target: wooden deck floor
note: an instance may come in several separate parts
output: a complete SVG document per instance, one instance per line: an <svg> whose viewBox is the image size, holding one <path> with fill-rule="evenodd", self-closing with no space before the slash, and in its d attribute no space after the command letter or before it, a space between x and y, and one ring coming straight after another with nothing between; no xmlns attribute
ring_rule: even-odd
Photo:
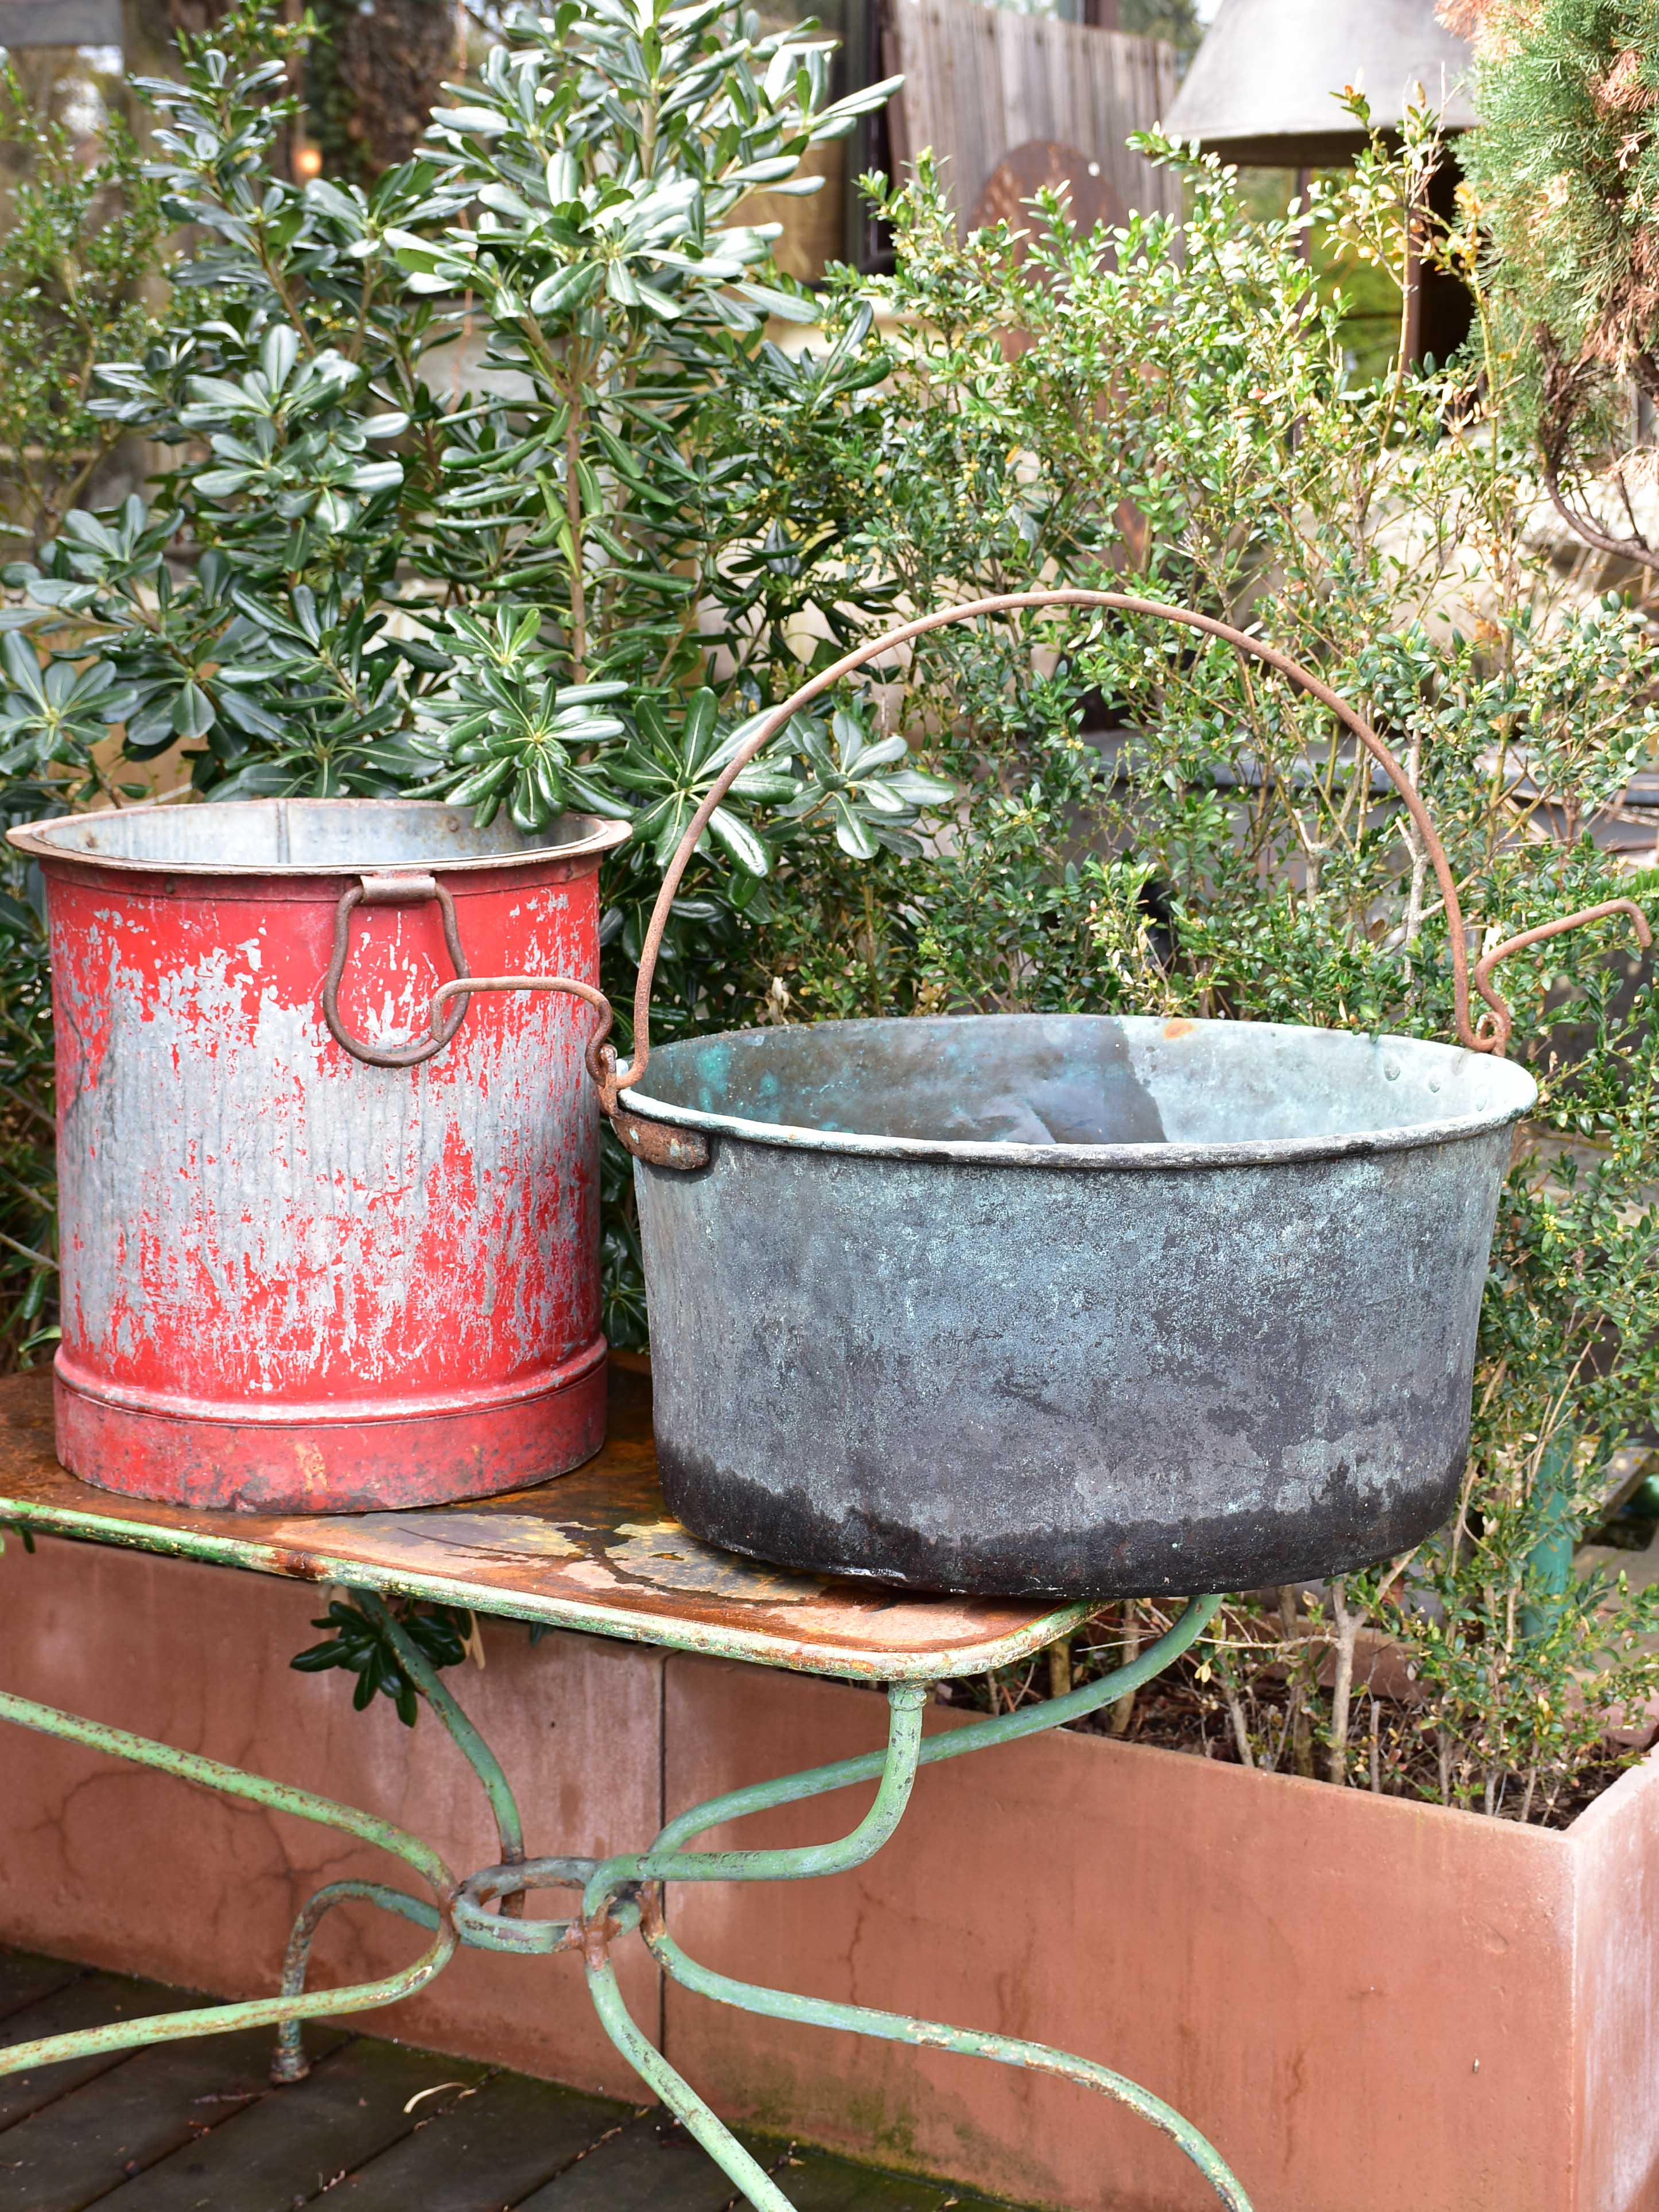
<svg viewBox="0 0 1659 2212"><path fill-rule="evenodd" d="M210 2037L0 2077L0 2212L276 2212L322 2204L331 2212L743 2212L730 2181L661 2113L587 2096L478 2063L434 2055L315 2023L306 2033L316 2063L304 2084L274 2091L268 2082L271 2033ZM16 1952L0 1951L0 2045L188 2004L189 1994ZM896 2179L775 2140L749 2136L750 2147L801 2212L942 2212L948 2206L1007 2212L964 2191Z"/></svg>

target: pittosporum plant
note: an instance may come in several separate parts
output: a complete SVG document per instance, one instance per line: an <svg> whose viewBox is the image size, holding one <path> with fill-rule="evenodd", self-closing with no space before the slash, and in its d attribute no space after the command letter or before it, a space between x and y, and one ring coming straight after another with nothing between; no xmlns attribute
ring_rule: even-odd
<svg viewBox="0 0 1659 2212"><path fill-rule="evenodd" d="M706 421L720 394L748 380L770 351L762 334L769 317L811 323L816 309L770 265L771 227L743 219L752 194L817 188L793 173L811 145L845 133L890 88L829 100L830 47L807 30L759 35L718 0L687 7L642 6L635 15L565 7L549 17L515 13L475 83L434 114L428 145L439 195L390 237L416 294L444 301L484 332L483 397L455 416L421 556L448 589L465 579L471 604L430 633L453 665L419 710L416 740L432 757L423 789L460 798L534 832L570 804L633 819L636 834L617 865L619 962L637 952L641 911L690 817L753 716L798 670L793 655L757 661L738 620L724 619L723 571L747 557L756 507L772 483L765 451L710 453ZM665 954L681 985L665 1023L699 1018L708 923L751 902L781 845L828 827L848 852L874 853L945 791L904 766L905 746L862 739L853 775L803 723L746 771L708 827L706 860L688 879Z"/></svg>
<svg viewBox="0 0 1659 2212"><path fill-rule="evenodd" d="M72 508L32 560L12 565L0 771L27 781L40 806L124 802L185 769L204 797L414 793L455 797L537 836L568 806L632 820L637 834L606 871L606 979L622 1004L661 862L748 720L813 661L769 653L723 580L751 559L750 520L772 472L768 453L710 454L707 417L719 392L765 370L768 318L811 321L812 305L771 266L772 227L744 221L750 195L818 188L793 175L811 145L846 132L887 88L830 100L829 45L811 28L767 34L724 0L514 10L476 83L456 89L415 155L368 187L274 173L296 32L254 0L239 0L210 34L180 40L180 76L137 85L158 116L149 179L190 244L171 270L171 307L139 354L98 362L92 416L173 456L144 496L106 514ZM919 811L948 795L848 702L831 737L805 720L748 771L713 824L665 945L664 1027L716 1024L732 1005L732 955L783 851L831 842L848 854L913 851ZM613 1334L643 1338L624 1163L608 1154ZM18 1218L17 1263L34 1265L33 1216ZM40 965L38 930L15 939L25 967ZM817 579L800 574L790 605L809 603Z"/></svg>
<svg viewBox="0 0 1659 2212"><path fill-rule="evenodd" d="M0 143L20 165L0 240L0 529L19 555L52 533L67 514L122 471L122 427L95 412L98 362L148 343L159 328L145 294L146 277L158 276L170 250L156 183L143 174L137 147L117 118L107 118L100 147L91 160L66 123L33 109L15 70L0 62ZM0 1364L33 1357L54 1334L55 1243L50 1014L42 921L18 871L0 863ZM46 668L23 639L4 634L29 611L0 607L0 828L60 808L67 799L107 795L112 684L110 672L70 663Z"/></svg>
<svg viewBox="0 0 1659 2212"><path fill-rule="evenodd" d="M115 514L71 512L34 561L6 572L27 610L44 610L29 634L58 664L108 674L101 719L123 726L120 758L149 762L181 746L196 787L210 794L391 793L410 772L395 742L408 720L409 658L385 635L400 558L410 476L431 463L440 406L418 375L430 312L407 300L382 230L438 187L418 163L388 173L368 196L317 182L304 190L272 177L271 147L289 107L283 58L295 35L242 0L213 35L180 40L182 81L141 79L137 88L158 112L153 167L172 221L191 227L192 250L176 265L167 323L139 358L100 362L94 413L175 453L174 465ZM73 800L96 763L84 720L40 759Z"/></svg>

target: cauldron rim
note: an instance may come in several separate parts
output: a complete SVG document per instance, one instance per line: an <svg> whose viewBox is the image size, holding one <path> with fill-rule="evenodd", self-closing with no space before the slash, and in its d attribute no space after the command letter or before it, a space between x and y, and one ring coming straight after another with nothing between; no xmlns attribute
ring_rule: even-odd
<svg viewBox="0 0 1659 2212"><path fill-rule="evenodd" d="M724 1139L796 1152L952 1166L1145 1174L1301 1164L1421 1149L1483 1137L1522 1118L1537 1101L1537 1085L1522 1067L1437 1040L1302 1024L1198 1019L1174 1024L1159 1016L1049 1013L896 1017L718 1032L659 1045L651 1054L653 1064L696 1048L728 1042L779 1036L809 1026L820 1032L889 1030L929 1022L1107 1022L1175 1036L1219 1031L1334 1038L1352 1044L1435 1050L1454 1066L1480 1060L1494 1074L1501 1068L1510 1079L1508 1103L1474 1113L1378 1128L1317 1135L1206 1142L1170 1140L1090 1144L900 1136L758 1120L676 1104L640 1087L623 1091L622 1103L643 1118Z"/></svg>

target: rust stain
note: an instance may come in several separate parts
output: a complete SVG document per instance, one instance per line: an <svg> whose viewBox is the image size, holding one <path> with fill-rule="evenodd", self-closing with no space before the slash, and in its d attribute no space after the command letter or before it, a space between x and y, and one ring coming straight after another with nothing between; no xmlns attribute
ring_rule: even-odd
<svg viewBox="0 0 1659 2212"><path fill-rule="evenodd" d="M619 1140L630 1153L650 1165L690 1171L707 1166L711 1155L708 1139L697 1132L679 1130L620 1109L611 1115L612 1127Z"/></svg>
<svg viewBox="0 0 1659 2212"><path fill-rule="evenodd" d="M1164 1024L1164 1035L1167 1039L1176 1039L1192 1032L1196 1025L1192 1020L1178 1017Z"/></svg>
<svg viewBox="0 0 1659 2212"><path fill-rule="evenodd" d="M316 1559L289 1549L272 1548L271 1556L272 1571L284 1577L319 1584L331 1578Z"/></svg>

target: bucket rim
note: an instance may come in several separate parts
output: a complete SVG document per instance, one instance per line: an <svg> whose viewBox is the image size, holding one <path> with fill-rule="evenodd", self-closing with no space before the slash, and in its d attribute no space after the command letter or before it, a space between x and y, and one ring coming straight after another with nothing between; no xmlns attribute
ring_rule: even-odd
<svg viewBox="0 0 1659 2212"><path fill-rule="evenodd" d="M622 1091L619 1103L642 1118L718 1137L792 1152L951 1165L1146 1173L1310 1164L1437 1147L1492 1133L1525 1117L1538 1100L1538 1086L1528 1071L1514 1063L1441 1041L1380 1032L1319 1029L1312 1024L1198 1019L1189 1024L1194 1030L1228 1030L1338 1036L1378 1046L1431 1047L1461 1060L1480 1060L1506 1069L1514 1080L1514 1098L1502 1108L1388 1128L1309 1136L1207 1143L1157 1141L1091 1145L902 1137L769 1122L672 1104L638 1088ZM819 1028L872 1029L920 1019L1022 1018L1018 1017L896 1017L813 1024ZM764 1029L719 1032L657 1048L658 1054L684 1045L769 1033ZM1050 1013L1029 1016L1029 1019L1095 1019L1160 1023L1162 1018L1129 1015L1057 1016Z"/></svg>
<svg viewBox="0 0 1659 2212"><path fill-rule="evenodd" d="M301 860L162 860L77 849L50 836L52 831L95 820L116 809L100 809L59 815L10 827L5 833L7 842L40 863L94 868L136 876L161 875L197 878L324 878L352 879L419 865L435 875L472 874L545 862L599 856L623 843L632 833L629 823L573 811L557 817L550 833L567 824L578 825L578 835L556 843L532 845L505 852L398 863L327 859ZM446 799L259 797L218 803L251 809L342 809L398 807L454 811L453 802ZM214 801L160 799L120 808L123 820L204 808Z"/></svg>

